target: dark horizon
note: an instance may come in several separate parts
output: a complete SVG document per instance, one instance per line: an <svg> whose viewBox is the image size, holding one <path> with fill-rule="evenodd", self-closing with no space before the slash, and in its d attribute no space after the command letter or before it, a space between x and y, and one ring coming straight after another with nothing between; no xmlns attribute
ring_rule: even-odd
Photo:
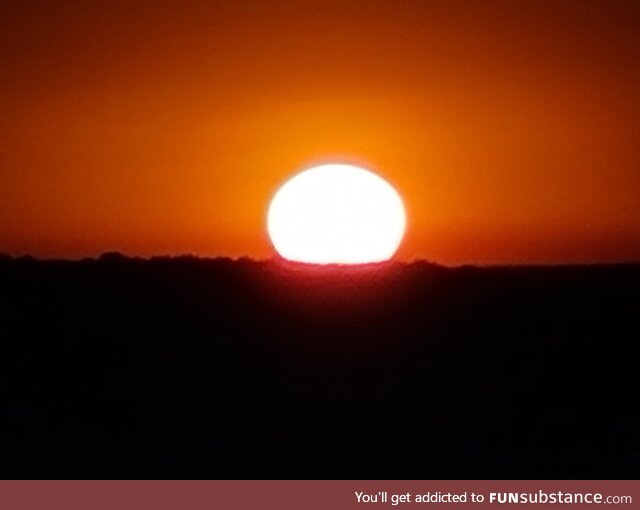
<svg viewBox="0 0 640 510"><path fill-rule="evenodd" d="M117 260L147 261L162 260L226 261L238 262L247 261L258 263L276 263L286 266L316 268L333 268L354 269L372 267L381 267L395 264L405 266L416 264L425 264L436 267L451 269L471 267L482 268L491 268L510 267L523 268L546 267L558 267L605 266L626 266L640 265L640 259L635 260L607 261L520 263L479 263L445 264L436 262L426 258L419 258L408 260L399 260L394 257L386 261L354 264L340 263L332 263L324 264L300 262L286 259L276 254L270 257L258 258L247 255L234 256L222 255L201 255L189 253L175 254L135 255L115 250L107 250L97 255L74 258L56 257L44 257L28 254L13 255L8 252L0 252L0 259L21 260L29 260L47 262L71 262Z"/></svg>
<svg viewBox="0 0 640 510"><path fill-rule="evenodd" d="M244 260L183 258L131 259L113 255L87 261L48 261L0 258L0 347L0 399L4 402L0 424L0 478L375 479L637 478L640 472L638 439L636 347L640 265L549 267L444 267L424 262L326 268Z"/></svg>

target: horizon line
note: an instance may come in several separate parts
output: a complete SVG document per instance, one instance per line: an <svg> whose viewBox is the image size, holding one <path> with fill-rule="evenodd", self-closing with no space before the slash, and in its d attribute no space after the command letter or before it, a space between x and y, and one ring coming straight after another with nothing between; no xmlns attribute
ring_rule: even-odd
<svg viewBox="0 0 640 510"><path fill-rule="evenodd" d="M190 253L175 254L139 255L132 255L116 250L109 250L93 256L73 257L38 256L29 254L15 255L5 252L0 252L0 260L44 262L67 262L71 263L88 262L114 262L121 261L152 262L161 260L176 261L188 259L194 261L205 262L224 261L236 263L247 262L260 264L269 263L301 267L318 268L353 268L378 267L392 264L406 266L421 264L442 268L495 268L560 267L624 266L640 265L640 260L602 261L550 262L494 263L476 263L444 264L424 258L416 258L409 260L401 260L392 258L382 261L355 264L343 263L311 263L289 260L275 255L271 257L257 258L247 255L234 256L224 255L198 255Z"/></svg>

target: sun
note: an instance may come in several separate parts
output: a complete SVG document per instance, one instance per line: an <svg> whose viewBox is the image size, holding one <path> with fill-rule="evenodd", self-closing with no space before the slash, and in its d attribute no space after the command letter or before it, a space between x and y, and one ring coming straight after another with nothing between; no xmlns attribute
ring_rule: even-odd
<svg viewBox="0 0 640 510"><path fill-rule="evenodd" d="M390 259L397 250L403 238L406 226L406 216L403 202L397 191L384 179L372 172L355 166L342 164L329 164L311 168L295 175L278 189L269 206L267 218L267 228L271 242L280 256L288 260L307 263L328 264L357 264L379 262Z"/></svg>

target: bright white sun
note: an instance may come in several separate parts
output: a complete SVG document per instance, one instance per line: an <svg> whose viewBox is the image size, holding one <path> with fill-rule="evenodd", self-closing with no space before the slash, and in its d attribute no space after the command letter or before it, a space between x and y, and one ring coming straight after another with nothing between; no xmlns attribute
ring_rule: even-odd
<svg viewBox="0 0 640 510"><path fill-rule="evenodd" d="M404 205L397 191L386 181L372 172L354 166L341 164L330 164L312 168L295 175L280 188L270 203L267 222L268 232L273 245L282 258L300 262L326 264L330 263L351 264L379 262L391 258L399 246L405 231L406 219Z"/></svg>

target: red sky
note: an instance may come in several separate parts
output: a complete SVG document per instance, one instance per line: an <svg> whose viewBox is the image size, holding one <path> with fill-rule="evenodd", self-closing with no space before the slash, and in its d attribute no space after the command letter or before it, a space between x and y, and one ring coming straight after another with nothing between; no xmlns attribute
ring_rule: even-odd
<svg viewBox="0 0 640 510"><path fill-rule="evenodd" d="M386 177L403 194L409 214L409 228L399 259L424 258L447 264L624 261L640 259L640 3L629 1L309 1L111 1L2 2L0 15L0 251L18 255L81 257L113 249L139 255L192 253L196 254L265 257L272 253L265 233L265 214L270 197L287 176L316 162L359 162Z"/></svg>

